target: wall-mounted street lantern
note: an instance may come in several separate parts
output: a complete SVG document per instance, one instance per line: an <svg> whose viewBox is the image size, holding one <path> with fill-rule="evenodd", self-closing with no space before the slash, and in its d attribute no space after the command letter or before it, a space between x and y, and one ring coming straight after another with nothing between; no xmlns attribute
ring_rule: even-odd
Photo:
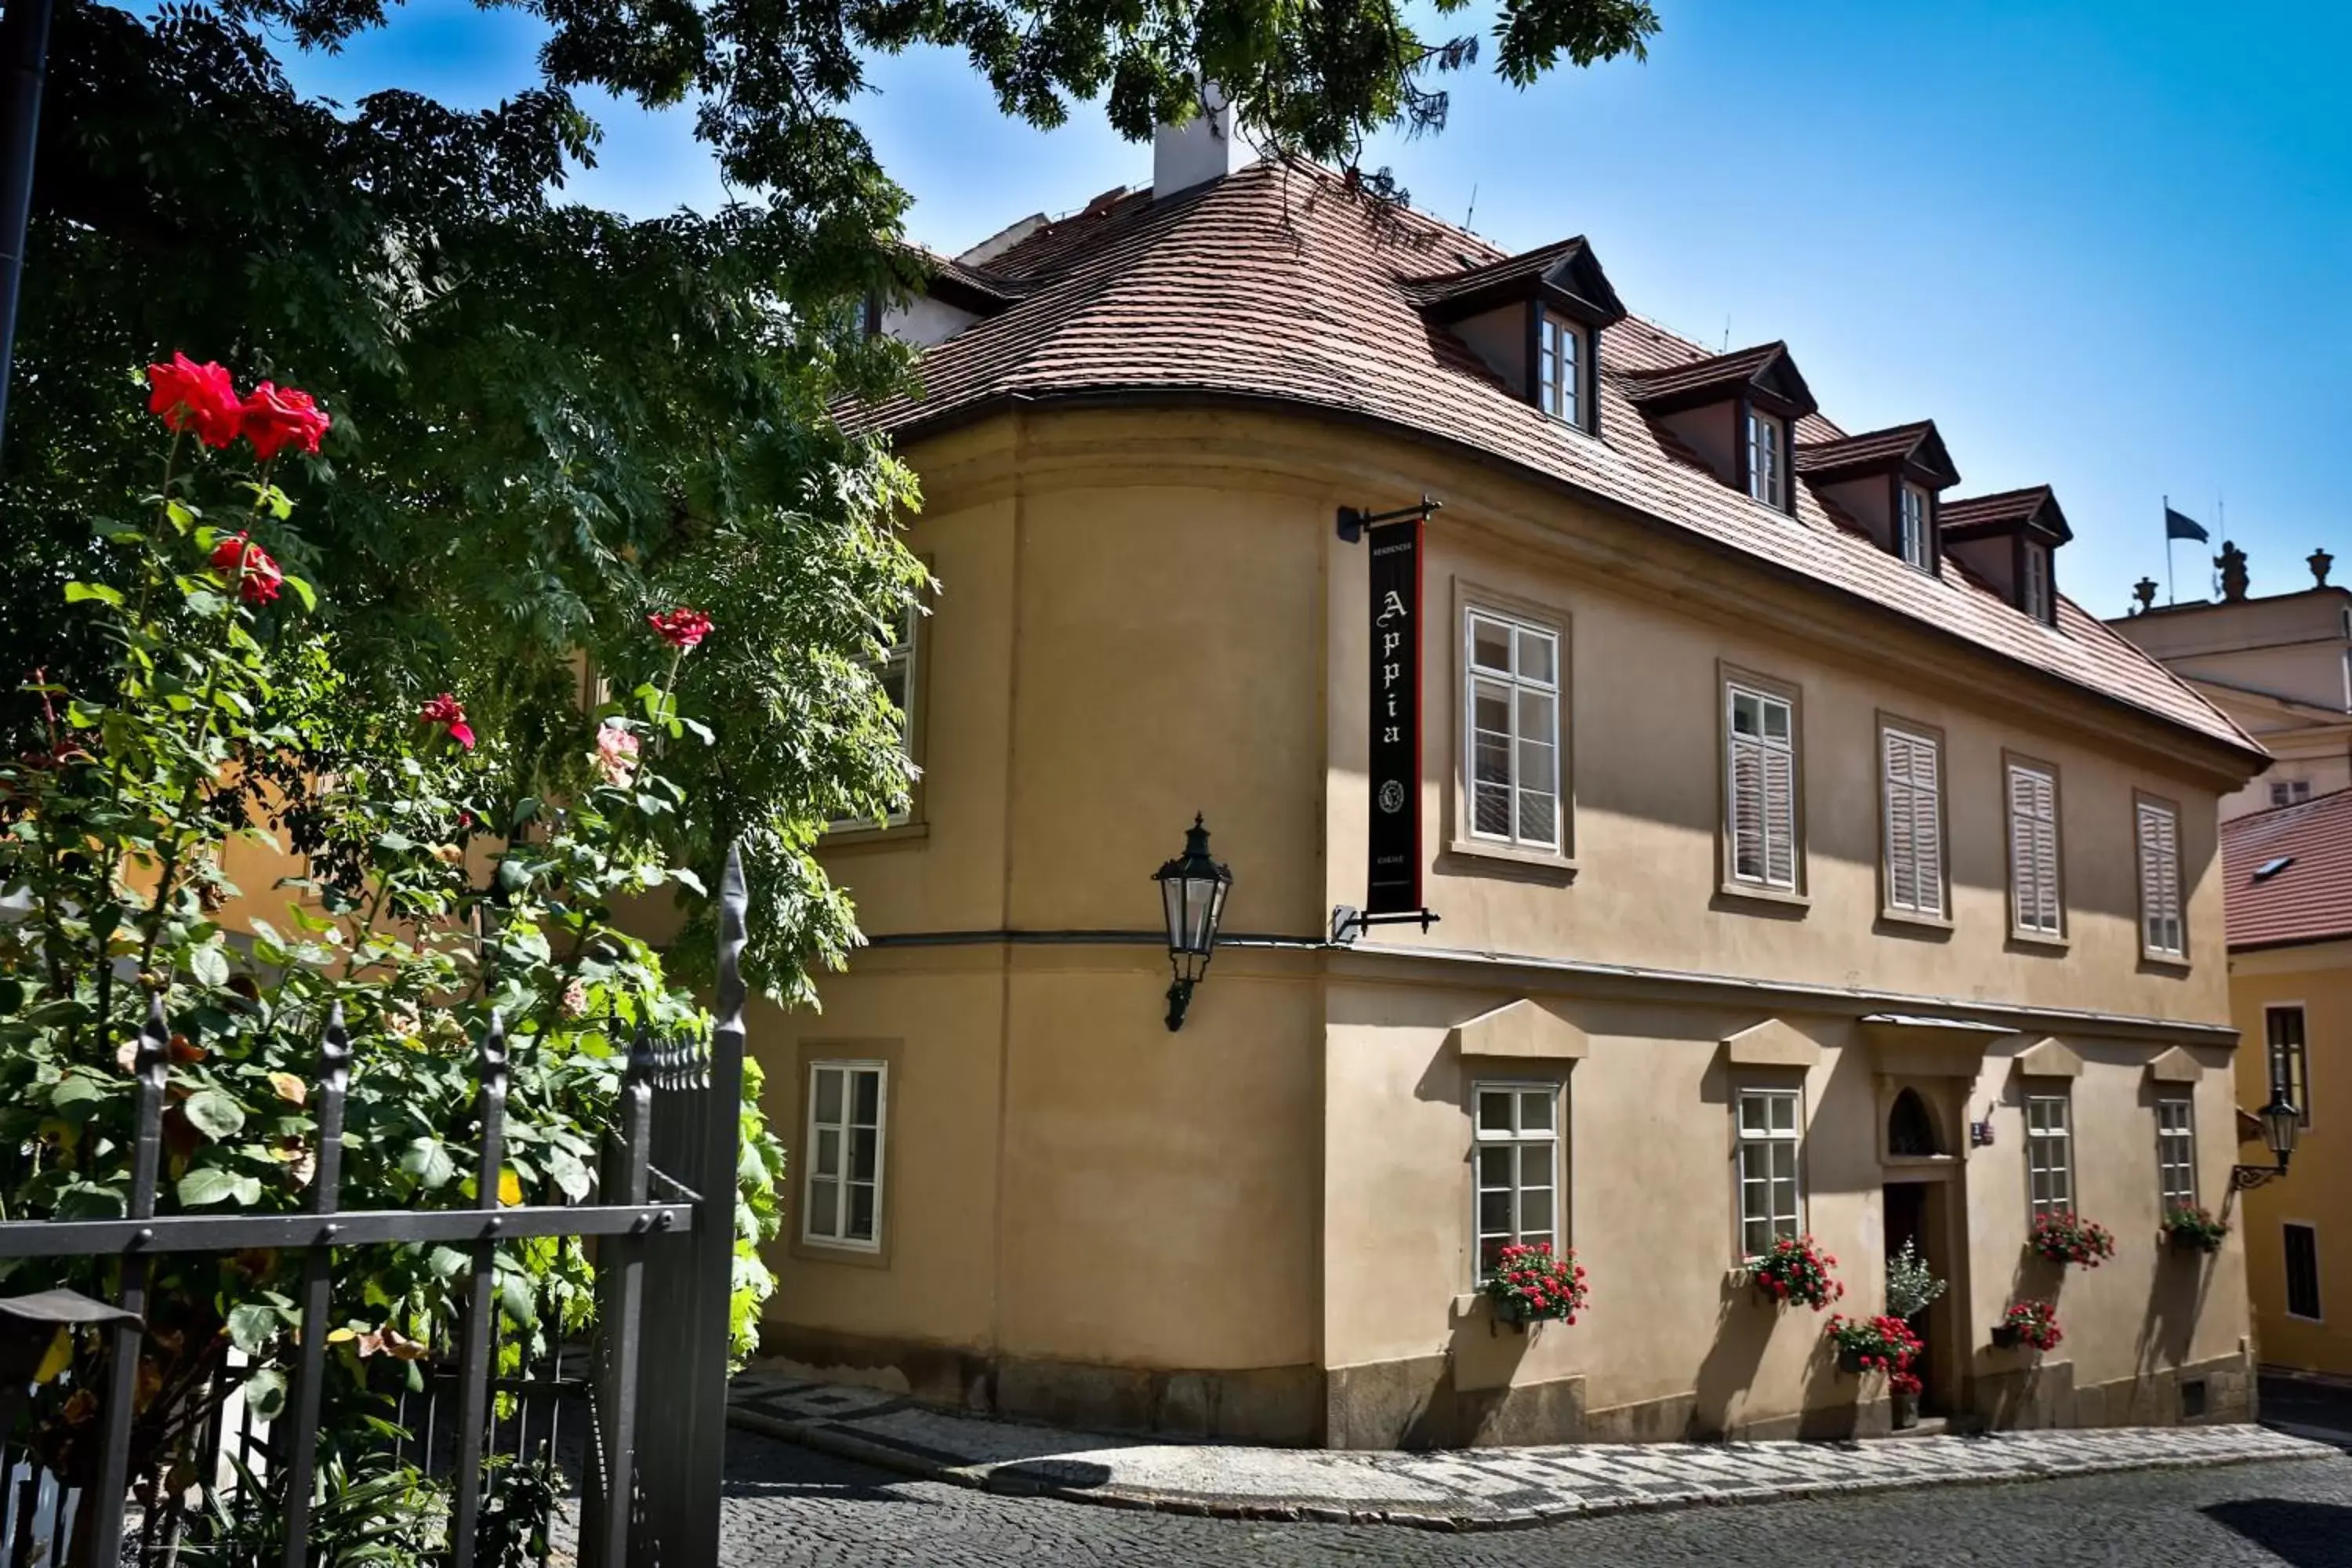
<svg viewBox="0 0 2352 1568"><path fill-rule="evenodd" d="M1209 835L1199 814L1188 832L1183 854L1164 863L1153 877L1161 888L1173 981L1168 992L1167 1027L1173 1032L1181 1026L1192 992L1210 962L1232 879L1231 869L1211 858L1208 848Z"/></svg>
<svg viewBox="0 0 2352 1568"><path fill-rule="evenodd" d="M2301 1124L2301 1112L2286 1097L2283 1089L2274 1089L2271 1101L2257 1113L2263 1124L2264 1141L2275 1159L2274 1166L2232 1165L2230 1183L2233 1191L2242 1191L2256 1187L2286 1173L2295 1146Z"/></svg>

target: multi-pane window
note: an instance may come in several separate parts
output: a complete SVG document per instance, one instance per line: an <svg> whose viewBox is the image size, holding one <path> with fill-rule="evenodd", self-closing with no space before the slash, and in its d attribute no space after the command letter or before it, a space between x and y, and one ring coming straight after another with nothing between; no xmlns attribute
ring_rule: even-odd
<svg viewBox="0 0 2352 1568"><path fill-rule="evenodd" d="M2322 1313L2315 1227L2307 1224L2289 1223L2283 1225L2285 1261L2286 1310L2290 1316L2314 1321L2321 1321Z"/></svg>
<svg viewBox="0 0 2352 1568"><path fill-rule="evenodd" d="M2312 1121L2305 1011L2301 1005L2273 1005L2265 1009L2266 1038L2270 1084L2273 1095L2282 1096L2299 1110L2301 1125L2307 1128Z"/></svg>
<svg viewBox="0 0 2352 1568"><path fill-rule="evenodd" d="M1889 909L1940 918L1945 912L1943 844L1940 802L1940 746L1934 738L1889 726L1881 731L1885 847L1885 870Z"/></svg>
<svg viewBox="0 0 2352 1568"><path fill-rule="evenodd" d="M2178 813L2169 806L2144 800L2136 805L2143 943L2146 952L2178 958L2185 953Z"/></svg>
<svg viewBox="0 0 2352 1568"><path fill-rule="evenodd" d="M2157 1101L2158 1150L2160 1208L2161 1213L2194 1208L2197 1204L2193 1103L2187 1097L2167 1097Z"/></svg>
<svg viewBox="0 0 2352 1568"><path fill-rule="evenodd" d="M1742 1254L1754 1258L1767 1251L1778 1237L1800 1236L1803 1231L1799 1175L1801 1149L1801 1090L1793 1089L1742 1089L1738 1097L1738 1174Z"/></svg>
<svg viewBox="0 0 2352 1568"><path fill-rule="evenodd" d="M2274 782L2270 786L2270 799L2273 807L2299 803L2310 799L2312 783L2306 779Z"/></svg>
<svg viewBox="0 0 2352 1568"><path fill-rule="evenodd" d="M2045 624L2054 625L2055 619L2051 574L2051 563L2048 547L2039 542L2028 541L2022 544L2022 565L2021 603L2024 612Z"/></svg>
<svg viewBox="0 0 2352 1568"><path fill-rule="evenodd" d="M919 612L911 605L905 609L896 631L896 638L872 669L897 714L900 751L914 762L917 637ZM874 819L852 817L835 820L830 826L847 829L875 826ZM904 805L884 821L894 826L909 821L910 809Z"/></svg>
<svg viewBox="0 0 2352 1568"><path fill-rule="evenodd" d="M1577 326L1555 313L1544 312L1538 332L1538 397L1544 411L1572 425L1582 426L1582 381L1583 335Z"/></svg>
<svg viewBox="0 0 2352 1568"><path fill-rule="evenodd" d="M806 1169L803 1237L806 1241L870 1250L878 1250L887 1068L880 1061L820 1061L810 1064L808 1139L803 1156Z"/></svg>
<svg viewBox="0 0 2352 1568"><path fill-rule="evenodd" d="M1932 530L1932 506L1929 492L1920 485L1906 482L1901 485L1898 545L1903 560L1924 572L1934 570L1935 550Z"/></svg>
<svg viewBox="0 0 2352 1568"><path fill-rule="evenodd" d="M1550 851L1561 847L1559 763L1560 640L1556 631L1481 608L1465 613L1467 744L1472 837Z"/></svg>
<svg viewBox="0 0 2352 1568"><path fill-rule="evenodd" d="M1777 509L1785 508L1785 426L1777 417L1750 410L1748 416L1746 436L1748 489L1751 497Z"/></svg>
<svg viewBox="0 0 2352 1568"><path fill-rule="evenodd" d="M2047 1214L2071 1212L2074 1206L2071 1162L2070 1098L2065 1095L2029 1094L2026 1102L2027 1146L2031 1214L2036 1217Z"/></svg>
<svg viewBox="0 0 2352 1568"><path fill-rule="evenodd" d="M1475 1087L1475 1115L1474 1152L1478 1272L1482 1279L1497 1268L1502 1247L1541 1241L1558 1247L1559 1169L1559 1091L1554 1085L1481 1083Z"/></svg>
<svg viewBox="0 0 2352 1568"><path fill-rule="evenodd" d="M2013 762L2007 769L2012 917L2016 931L2053 938L2064 934L2057 810L2057 781L2053 773Z"/></svg>
<svg viewBox="0 0 2352 1568"><path fill-rule="evenodd" d="M1734 880L1778 889L1793 890L1797 888L1796 816L1796 749L1793 706L1786 698L1735 683L1727 684L1727 798L1730 871Z"/></svg>

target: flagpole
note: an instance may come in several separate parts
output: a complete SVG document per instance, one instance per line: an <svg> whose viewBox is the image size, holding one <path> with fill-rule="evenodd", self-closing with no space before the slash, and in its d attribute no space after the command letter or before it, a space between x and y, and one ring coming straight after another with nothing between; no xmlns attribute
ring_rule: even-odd
<svg viewBox="0 0 2352 1568"><path fill-rule="evenodd" d="M2174 542L2170 525L2170 511L2168 494L2162 500L2166 510L2165 530L2167 542L2168 567L2167 585L2168 605L2177 605L2177 592L2174 584L2173 550Z"/></svg>

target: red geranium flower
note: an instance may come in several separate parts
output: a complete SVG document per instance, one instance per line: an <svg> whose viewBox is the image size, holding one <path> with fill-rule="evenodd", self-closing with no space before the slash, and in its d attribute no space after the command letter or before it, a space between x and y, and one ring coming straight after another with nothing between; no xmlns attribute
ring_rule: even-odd
<svg viewBox="0 0 2352 1568"><path fill-rule="evenodd" d="M213 569L234 583L239 595L251 605L267 604L278 596L284 574L273 559L246 534L241 532L220 539L208 559Z"/></svg>
<svg viewBox="0 0 2352 1568"><path fill-rule="evenodd" d="M648 616L648 623L665 642L682 652L693 649L713 630L711 619L704 613L688 607L680 606L663 613Z"/></svg>
<svg viewBox="0 0 2352 1568"><path fill-rule="evenodd" d="M299 445L306 453L317 454L321 437L332 422L308 393L263 381L242 405L243 429L261 461L270 460L288 444Z"/></svg>
<svg viewBox="0 0 2352 1568"><path fill-rule="evenodd" d="M176 351L170 364L154 363L146 368L151 388L150 406L172 430L194 432L204 444L218 448L229 447L243 428L244 409L234 391L229 373L217 363L196 363Z"/></svg>
<svg viewBox="0 0 2352 1568"><path fill-rule="evenodd" d="M452 693L445 692L423 704L418 714L419 722L445 725L450 736L465 750L473 750L477 737L467 723L464 709Z"/></svg>

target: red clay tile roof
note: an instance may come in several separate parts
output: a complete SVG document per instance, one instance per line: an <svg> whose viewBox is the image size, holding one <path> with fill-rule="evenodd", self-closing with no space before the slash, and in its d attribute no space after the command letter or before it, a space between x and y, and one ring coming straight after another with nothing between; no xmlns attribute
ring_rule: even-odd
<svg viewBox="0 0 2352 1568"><path fill-rule="evenodd" d="M1769 367L1789 356L1785 342L1778 342L1652 370L1628 372L1621 378L1630 396L1638 403L1671 398L1706 390L1729 390L1755 381ZM1604 339L1604 363L1607 357Z"/></svg>
<svg viewBox="0 0 2352 1568"><path fill-rule="evenodd" d="M1456 255L1460 267L1423 278L1402 279L1400 286L1412 301L1425 310L1454 304L1454 316L1477 305L1484 300L1503 296L1566 264L1571 276L1580 271L1591 296L1584 301L1598 310L1604 320L1622 318L1623 310L1583 237L1576 237L1517 255L1474 265L1464 256Z"/></svg>
<svg viewBox="0 0 2352 1568"><path fill-rule="evenodd" d="M1268 162L1159 202L1146 190L1099 198L1084 213L1043 227L988 261L989 273L1037 285L1024 299L923 353L922 393L843 413L851 426L909 436L925 426L1013 402L1065 398L1203 396L1269 403L1363 418L1514 464L1523 470L1872 603L2256 757L2261 749L2200 696L2097 620L2062 597L2057 629L2047 628L1964 578L1927 576L1839 527L1803 485L1793 519L1733 491L1675 454L1628 396L1626 382L1704 364L1705 350L1634 317L1602 333L1601 439L1568 427L1512 394L1415 308L1403 281L1507 258L1487 242L1413 210L1370 209L1326 172ZM1845 433L1816 413L1797 422L1800 440L1833 440Z"/></svg>
<svg viewBox="0 0 2352 1568"><path fill-rule="evenodd" d="M1895 460L1916 460L1948 476L1944 483L1957 483L1958 479L1931 419L1821 442L1801 443L1795 450L1795 468L1800 474L1812 475L1834 473Z"/></svg>
<svg viewBox="0 0 2352 1568"><path fill-rule="evenodd" d="M2352 790L2341 790L2306 801L2243 816L2221 825L2227 941L2231 950L2287 945L2352 936ZM2255 871L2281 858L2289 863L2259 881Z"/></svg>
<svg viewBox="0 0 2352 1568"><path fill-rule="evenodd" d="M1974 497L1948 500L1942 504L1941 516L1944 528L1954 529L1992 523L2026 521L2051 499L2052 489L2046 485Z"/></svg>

